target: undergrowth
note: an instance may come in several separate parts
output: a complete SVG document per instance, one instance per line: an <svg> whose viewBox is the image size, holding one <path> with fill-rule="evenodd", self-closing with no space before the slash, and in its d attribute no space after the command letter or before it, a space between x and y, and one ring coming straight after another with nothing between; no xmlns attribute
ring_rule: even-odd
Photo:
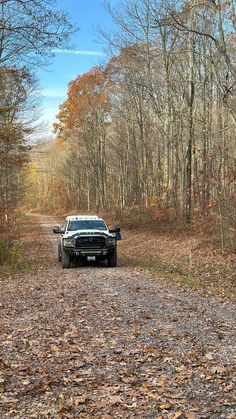
<svg viewBox="0 0 236 419"><path fill-rule="evenodd" d="M0 241L0 276L3 277L16 272L24 270L32 270L32 262L28 261L23 261L22 258L20 241L22 236L24 235L24 231L26 222L26 218L25 215L19 212L15 212L9 216L7 222L2 220L1 236Z"/></svg>

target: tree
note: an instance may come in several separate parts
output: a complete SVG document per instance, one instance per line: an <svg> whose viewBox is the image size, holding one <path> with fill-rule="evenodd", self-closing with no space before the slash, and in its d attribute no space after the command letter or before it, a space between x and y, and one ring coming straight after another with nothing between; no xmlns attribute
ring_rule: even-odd
<svg viewBox="0 0 236 419"><path fill-rule="evenodd" d="M70 22L66 14L62 11L56 11L54 0L1 0L0 5L0 85L1 89L0 96L0 166L2 175L0 183L0 203L4 209L6 218L8 202L17 203L19 187L18 182L19 170L27 159L27 142L33 129L33 120L35 123L36 110L39 104L35 92L37 88L33 74L36 67L47 64L54 54L55 48L62 48L67 44L69 37L76 29Z"/></svg>
<svg viewBox="0 0 236 419"><path fill-rule="evenodd" d="M101 67L96 67L82 76L78 76L69 86L68 98L62 106L58 115L59 123L55 124L55 128L59 135L63 139L71 139L73 166L76 165L77 171L76 175L71 176L71 190L76 187L78 201L82 200L80 197L81 181L83 184L83 189L87 188L87 205L90 209L92 199L92 204L98 208L105 208L107 201L107 180L106 153L107 149L106 144L106 127L109 123L109 114L110 106L107 91L107 87L109 83L109 75L106 70ZM74 185L75 177L80 184ZM86 161L86 170L83 169ZM67 163L71 166L71 160ZM83 156L81 154L83 149Z"/></svg>
<svg viewBox="0 0 236 419"><path fill-rule="evenodd" d="M6 68L0 68L0 155L1 182L0 183L0 203L5 207L5 218L7 218L7 203L16 204L18 196L18 184L20 167L27 161L28 146L27 145L27 137L31 131L30 124L24 122L24 118L25 112L29 112L27 106L27 102L34 89L34 81L28 72L24 70L18 70ZM34 97L30 103L33 109L33 102L38 100ZM28 122L30 119L30 115L28 115Z"/></svg>
<svg viewBox="0 0 236 419"><path fill-rule="evenodd" d="M47 64L49 59L54 55L54 48L63 48L67 43L70 36L76 29L70 22L66 14L62 11L58 11L54 8L55 0L2 0L0 6L0 66L16 66L20 67L27 66L37 66Z"/></svg>

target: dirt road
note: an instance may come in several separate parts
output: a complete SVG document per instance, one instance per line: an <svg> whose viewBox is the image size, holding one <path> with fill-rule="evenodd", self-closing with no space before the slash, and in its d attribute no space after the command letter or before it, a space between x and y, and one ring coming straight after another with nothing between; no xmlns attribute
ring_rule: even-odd
<svg viewBox="0 0 236 419"><path fill-rule="evenodd" d="M58 238L50 232L54 221L48 217L42 217L40 228L36 219L26 238L30 251L36 254L42 252L41 266L30 273L1 280L0 325L0 418L150 418L168 419L187 418L232 419L236 417L236 328L235 302L188 290L146 277L128 267L108 268L104 266L89 266L63 270L57 261L56 250Z"/></svg>

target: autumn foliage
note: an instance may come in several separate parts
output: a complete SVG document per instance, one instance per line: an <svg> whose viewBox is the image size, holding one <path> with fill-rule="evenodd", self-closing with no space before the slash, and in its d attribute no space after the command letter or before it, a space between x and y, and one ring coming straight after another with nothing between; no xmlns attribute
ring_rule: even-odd
<svg viewBox="0 0 236 419"><path fill-rule="evenodd" d="M114 38L120 48L116 56L111 57L107 65L94 68L70 82L67 100L59 107L58 120L54 127L57 138L56 142L61 144L61 165L59 174L62 195L67 197L65 210L114 212L118 214L131 214L138 224L142 218L154 223L163 220L181 220L193 225L207 225L210 221L214 224L222 251L228 246L235 251L235 130L236 122L234 85L236 81L234 51L231 40L235 38L234 13L231 2L209 8L199 2L192 7L189 2L179 2L179 11L170 1L168 8L161 8L157 1L135 1L117 10L118 18L110 11L116 22L119 36ZM50 196L50 206L54 206Z"/></svg>

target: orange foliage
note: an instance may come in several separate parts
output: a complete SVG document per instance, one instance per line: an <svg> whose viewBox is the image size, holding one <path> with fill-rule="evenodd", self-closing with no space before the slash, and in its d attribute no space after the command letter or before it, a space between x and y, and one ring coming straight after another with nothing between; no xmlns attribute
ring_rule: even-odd
<svg viewBox="0 0 236 419"><path fill-rule="evenodd" d="M75 128L82 129L86 116L95 108L102 108L104 112L108 112L110 108L109 103L108 87L111 82L108 69L104 69L103 67L94 67L94 68L80 76L79 76L69 84L68 98L60 107L60 111L57 116L59 123L54 123L54 130L58 133L60 137L64 137L66 130Z"/></svg>

